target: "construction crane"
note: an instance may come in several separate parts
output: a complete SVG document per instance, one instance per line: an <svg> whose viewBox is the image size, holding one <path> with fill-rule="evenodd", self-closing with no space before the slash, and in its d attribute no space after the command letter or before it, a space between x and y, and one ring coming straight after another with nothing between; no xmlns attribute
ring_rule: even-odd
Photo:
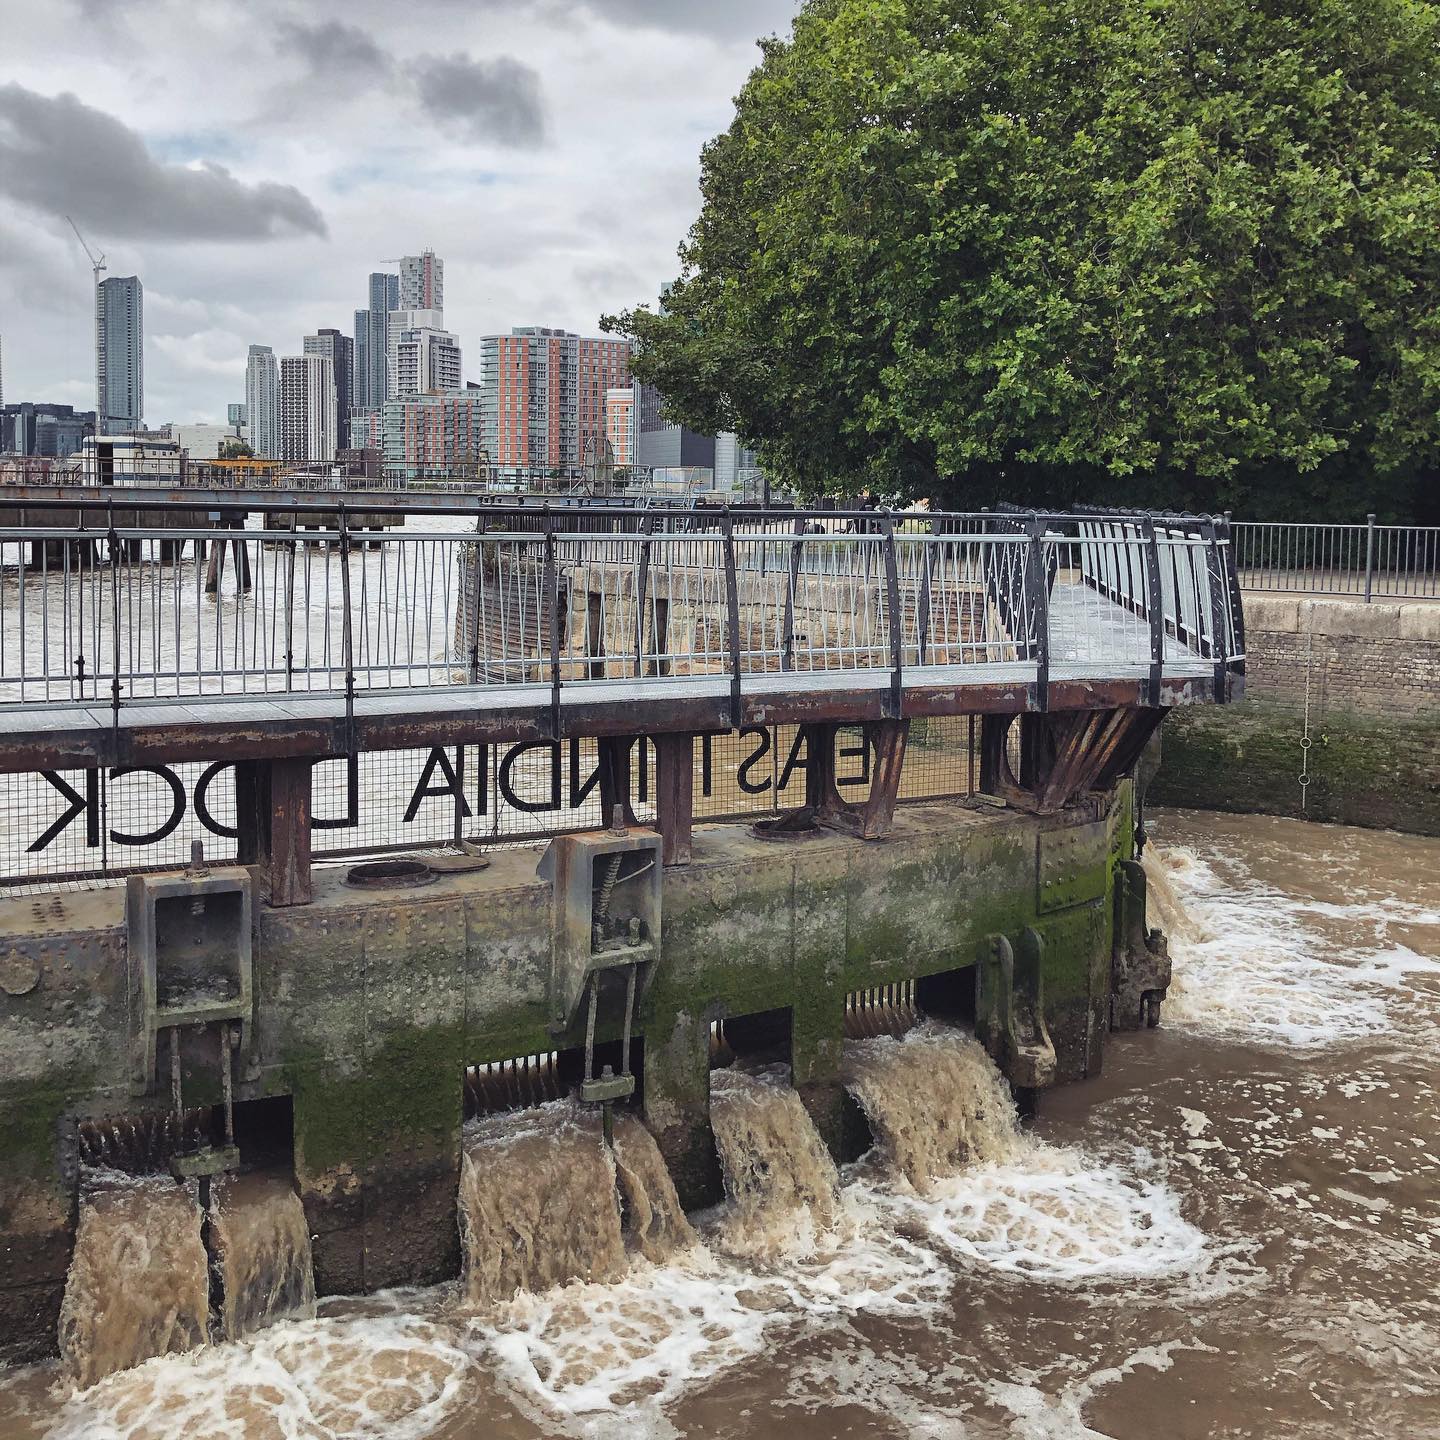
<svg viewBox="0 0 1440 1440"><path fill-rule="evenodd" d="M97 439L104 431L103 378L101 372L99 356L100 293L99 288L101 275L107 267L104 253L97 256L93 253L72 218L67 215L65 217L91 264L94 288L96 365L96 412L95 431Z"/></svg>

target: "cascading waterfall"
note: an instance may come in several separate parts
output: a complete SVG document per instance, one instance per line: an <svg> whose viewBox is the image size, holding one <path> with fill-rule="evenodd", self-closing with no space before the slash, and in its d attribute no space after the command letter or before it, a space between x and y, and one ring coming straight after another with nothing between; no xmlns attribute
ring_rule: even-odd
<svg viewBox="0 0 1440 1440"><path fill-rule="evenodd" d="M903 1176L917 1192L924 1193L934 1180L971 1164L1016 1159L1023 1142L1015 1105L1004 1080L981 1045L971 1037L933 1022L924 1022L901 1038L886 1036L845 1045L843 1081L864 1110L885 1166Z"/></svg>
<svg viewBox="0 0 1440 1440"><path fill-rule="evenodd" d="M783 1067L768 1067L753 1073L731 1068L711 1072L711 1118L729 1206L720 1237L724 1248L745 1253L770 1251L784 1244L795 1234L797 1223L825 1229L832 1227L837 1213L839 1182L837 1169Z"/></svg>
<svg viewBox="0 0 1440 1440"><path fill-rule="evenodd" d="M1178 945L1209 940L1210 936L1205 926L1189 911L1174 882L1172 867L1184 864L1188 857L1185 852L1163 851L1152 842L1145 847L1141 858L1146 880L1147 924L1162 930L1170 940L1172 951Z"/></svg>
<svg viewBox="0 0 1440 1440"><path fill-rule="evenodd" d="M215 1184L210 1215L211 1246L223 1296L216 1331L216 1339L233 1340L285 1318L310 1318L315 1312L315 1295L309 1230L301 1201L284 1178L255 1174L229 1177Z"/></svg>
<svg viewBox="0 0 1440 1440"><path fill-rule="evenodd" d="M532 1108L485 1117L466 1125L460 1187L459 1217L467 1294L474 1303L505 1302L518 1291L539 1291L574 1280L607 1281L618 1279L627 1268L613 1163L600 1135L600 1116L566 1100Z"/></svg>
<svg viewBox="0 0 1440 1440"><path fill-rule="evenodd" d="M209 1303L208 1262L202 1239L202 1214L193 1189L165 1177L131 1178L112 1171L84 1172L76 1241L60 1315L59 1346L68 1371L81 1386L90 1386L105 1376L163 1354L192 1349L206 1342Z"/></svg>
<svg viewBox="0 0 1440 1440"><path fill-rule="evenodd" d="M207 1255L204 1220L196 1182L180 1184L167 1176L128 1176L115 1171L85 1169L83 1175L77 1236L60 1316L59 1344L68 1372L83 1387L156 1356L195 1349L212 1338L210 1269L213 1262L220 1299L212 1330L215 1341L237 1339L283 1318L313 1316L315 1304L309 1233L301 1203L285 1179L256 1174L216 1180L208 1214L211 1255Z"/></svg>
<svg viewBox="0 0 1440 1440"><path fill-rule="evenodd" d="M876 1142L874 1161L884 1177L901 1183L884 1201L898 1219L921 1227L946 1248L999 1272L1060 1280L1160 1275L1203 1262L1205 1237L1182 1217L1175 1197L1163 1184L1131 1176L1074 1148L1050 1145L1022 1130L1010 1090L981 1045L969 1035L926 1021L899 1039L888 1037L846 1043L844 1066L846 1085L864 1109Z"/></svg>
<svg viewBox="0 0 1440 1440"><path fill-rule="evenodd" d="M682 1208L668 1170L653 1138L639 1118L623 1111L614 1118L614 1158L616 1174L625 1203L624 1225L626 1238L647 1260L661 1264L696 1242L696 1235Z"/></svg>

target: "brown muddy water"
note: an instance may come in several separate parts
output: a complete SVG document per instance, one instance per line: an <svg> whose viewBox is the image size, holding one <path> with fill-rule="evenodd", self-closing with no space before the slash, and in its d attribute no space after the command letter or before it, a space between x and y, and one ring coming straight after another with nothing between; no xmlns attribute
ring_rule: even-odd
<svg viewBox="0 0 1440 1440"><path fill-rule="evenodd" d="M466 1278L447 1289L320 1303L318 1319L274 1323L243 1341L155 1359L76 1394L57 1365L0 1374L0 1437L373 1437L700 1436L1116 1437L1440 1437L1440 842L1267 818L1159 813L1147 866L1173 938L1177 978L1159 1030L1112 1037L1103 1078L1047 1096L1039 1124L1023 1131L989 1063L971 1041L932 1026L850 1045L845 1071L879 1141L867 1160L836 1173L779 1071L719 1074L714 1115L731 1200L688 1230L643 1132L627 1131L621 1155L625 1221L594 1197L611 1179L592 1119L565 1108L467 1130L467 1156L517 1161L505 1184L539 1186L544 1197L484 1189L466 1166ZM522 1214L524 1253L504 1276L493 1268L494 1233ZM495 1302L511 1279L569 1283Z"/></svg>

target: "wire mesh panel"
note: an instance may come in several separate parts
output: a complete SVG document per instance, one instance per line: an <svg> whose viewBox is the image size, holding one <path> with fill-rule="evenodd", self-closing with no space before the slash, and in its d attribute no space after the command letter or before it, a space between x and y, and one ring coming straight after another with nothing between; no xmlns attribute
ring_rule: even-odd
<svg viewBox="0 0 1440 1440"><path fill-rule="evenodd" d="M319 859L401 850L520 842L604 825L599 746L589 737L564 741L369 752L312 764L312 853ZM9 885L109 877L188 864L193 840L201 840L207 860L230 863L238 856L235 765L223 762L0 775L0 874ZM695 816L704 819L766 815L803 805L811 757L800 727L782 724L696 738L693 747ZM968 794L975 788L974 725L966 716L913 721L900 790L901 800ZM835 779L842 798L858 804L869 796L873 758L859 726L839 728L835 744ZM655 746L641 738L629 748L630 809L640 823L655 822Z"/></svg>
<svg viewBox="0 0 1440 1440"><path fill-rule="evenodd" d="M202 841L207 859L224 862L236 858L238 835L232 767L224 763L0 774L0 884L10 885L120 875L146 869L173 868L189 863L192 841Z"/></svg>

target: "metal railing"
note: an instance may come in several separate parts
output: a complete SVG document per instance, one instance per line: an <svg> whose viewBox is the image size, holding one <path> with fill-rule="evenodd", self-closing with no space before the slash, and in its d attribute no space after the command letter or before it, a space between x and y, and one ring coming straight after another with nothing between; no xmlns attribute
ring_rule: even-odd
<svg viewBox="0 0 1440 1440"><path fill-rule="evenodd" d="M1371 599L1440 598L1440 528L1379 524L1371 513L1364 523L1350 524L1233 521L1232 526L1236 568L1242 588L1252 591L1350 596Z"/></svg>
<svg viewBox="0 0 1440 1440"><path fill-rule="evenodd" d="M216 501L211 522L192 528L143 526L163 499L0 502L0 703L122 706L166 697L331 694L352 706L357 692L463 686L490 693L519 686L544 687L552 704L606 681L635 696L679 685L730 695L738 716L741 689L888 688L897 709L905 685L997 681L1045 685L1056 679L1149 678L1156 704L1161 675L1217 677L1243 660L1243 633L1224 523L1144 517L950 515L588 507L572 510L459 503L386 530L359 530L344 502L316 497L324 529L267 528L262 501ZM367 502L363 511L404 513L404 500ZM36 526L36 513L49 507L57 523Z"/></svg>

